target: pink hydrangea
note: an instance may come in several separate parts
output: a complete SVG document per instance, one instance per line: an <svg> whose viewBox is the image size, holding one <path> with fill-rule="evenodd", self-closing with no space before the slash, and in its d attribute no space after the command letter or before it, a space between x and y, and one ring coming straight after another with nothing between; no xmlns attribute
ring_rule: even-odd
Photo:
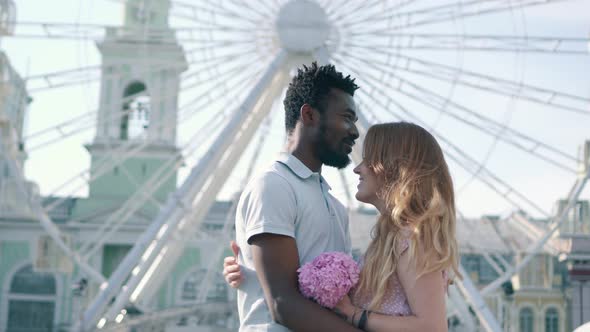
<svg viewBox="0 0 590 332"><path fill-rule="evenodd" d="M350 255L340 252L328 252L320 255L312 261L305 264L297 270L298 274L299 288L302 294L306 297L315 300L318 304L331 309L356 285L359 279L360 270L358 265Z"/></svg>

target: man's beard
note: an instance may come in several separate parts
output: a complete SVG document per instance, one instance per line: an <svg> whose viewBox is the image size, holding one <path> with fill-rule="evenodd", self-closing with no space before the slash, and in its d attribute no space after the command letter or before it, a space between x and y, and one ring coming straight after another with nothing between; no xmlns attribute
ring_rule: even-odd
<svg viewBox="0 0 590 332"><path fill-rule="evenodd" d="M325 139L325 134L326 130L324 124L320 124L320 130L319 130L317 143L318 149L318 156L321 162L325 165L342 169L349 165L351 161L347 153L340 153L331 149Z"/></svg>

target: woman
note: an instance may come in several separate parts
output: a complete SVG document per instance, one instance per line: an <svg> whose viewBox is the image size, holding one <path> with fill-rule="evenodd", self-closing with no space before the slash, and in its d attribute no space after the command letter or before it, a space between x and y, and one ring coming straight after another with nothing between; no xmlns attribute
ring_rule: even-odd
<svg viewBox="0 0 590 332"><path fill-rule="evenodd" d="M411 123L400 122L374 125L368 130L364 143L363 161L353 171L360 176L356 197L359 201L371 204L379 210L380 216L374 228L371 242L363 258L359 285L337 305L335 310L344 315L351 324L365 331L446 331L445 292L451 276L458 276L458 253L455 232L455 213L453 184L441 148L431 134L421 127ZM228 282L235 287L239 284L240 276L237 265L226 264L224 273Z"/></svg>

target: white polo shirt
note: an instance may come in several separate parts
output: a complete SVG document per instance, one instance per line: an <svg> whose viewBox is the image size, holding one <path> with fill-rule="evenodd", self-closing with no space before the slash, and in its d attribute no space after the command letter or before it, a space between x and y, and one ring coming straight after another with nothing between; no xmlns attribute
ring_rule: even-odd
<svg viewBox="0 0 590 332"><path fill-rule="evenodd" d="M319 173L314 173L292 154L281 154L279 158L266 170L252 179L246 187L240 198L236 214L236 234L237 242L241 249L239 257L239 262L245 279L238 290L238 309L240 321L240 331L290 331L285 327L273 322L264 298L263 291L257 278L248 241L252 236L264 233L278 234L293 237L296 241L301 265L307 263L322 253L330 251L351 252L351 244L347 212L344 206L329 193L330 187Z"/></svg>

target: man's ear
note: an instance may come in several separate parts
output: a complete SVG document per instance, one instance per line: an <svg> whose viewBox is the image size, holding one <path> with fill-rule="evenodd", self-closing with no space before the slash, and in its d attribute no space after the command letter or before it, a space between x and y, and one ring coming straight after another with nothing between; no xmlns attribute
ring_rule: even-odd
<svg viewBox="0 0 590 332"><path fill-rule="evenodd" d="M302 123L306 126L316 126L319 122L319 117L320 115L318 111L310 105L306 103L301 106L300 111L300 116Z"/></svg>

